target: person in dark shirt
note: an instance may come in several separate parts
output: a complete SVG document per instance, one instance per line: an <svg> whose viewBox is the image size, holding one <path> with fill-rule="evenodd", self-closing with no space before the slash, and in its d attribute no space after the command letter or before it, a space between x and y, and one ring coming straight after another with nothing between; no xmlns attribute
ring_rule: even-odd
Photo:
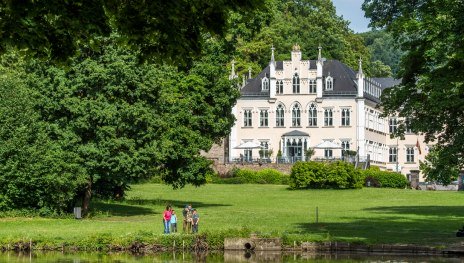
<svg viewBox="0 0 464 263"><path fill-rule="evenodd" d="M198 226L200 217L196 210L197 209L193 209L192 218L192 233L198 233Z"/></svg>

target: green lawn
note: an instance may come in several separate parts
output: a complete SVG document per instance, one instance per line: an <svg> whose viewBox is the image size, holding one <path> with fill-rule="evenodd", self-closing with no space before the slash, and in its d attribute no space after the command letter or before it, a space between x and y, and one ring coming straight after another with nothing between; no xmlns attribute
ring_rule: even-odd
<svg viewBox="0 0 464 263"><path fill-rule="evenodd" d="M118 239L131 238L138 235L161 236L162 230L161 216L165 204L171 204L181 216L181 207L188 202L198 209L201 218L200 232L206 231L211 233L224 232L245 228L265 236L284 236L287 242L300 241L322 241L333 240L368 243L405 243L427 245L443 245L461 242L455 235L456 230L464 224L464 193L454 192L423 191L388 189L336 190L312 190L290 191L286 186L272 185L208 185L197 188L189 186L180 190L173 190L169 186L153 184L133 185L126 202L95 202L92 219L77 220L69 219L24 218L0 218L0 243L33 239L39 242L79 244L80 240L100 240L106 238ZM316 206L319 212L319 223L316 224Z"/></svg>

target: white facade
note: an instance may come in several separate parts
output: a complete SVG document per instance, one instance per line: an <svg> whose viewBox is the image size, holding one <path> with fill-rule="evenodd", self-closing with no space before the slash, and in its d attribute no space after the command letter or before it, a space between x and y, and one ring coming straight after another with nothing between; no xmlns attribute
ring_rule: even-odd
<svg viewBox="0 0 464 263"><path fill-rule="evenodd" d="M281 161L290 162L307 159L306 150L310 148L315 150L314 158L341 158L345 150L356 151L360 159L364 160L369 155L372 164L389 170L397 170L405 174L419 169L419 160L423 160L428 148L423 142L424 137L413 134L407 134L404 140L390 139L390 126L394 122L380 117L381 109L377 108L382 90L397 83L392 79L371 79L364 76L360 59L357 73L337 60L326 60L321 57L321 47L317 60L303 60L299 46L295 45L291 53L291 61L274 61L274 48L272 52L269 66L253 78L249 78L240 89L241 96L233 110L237 120L230 134L228 146L229 162L248 161L260 158L274 161L279 157ZM262 147L247 148L243 149L241 144L251 142ZM324 141L331 141L330 147L338 146L336 148L317 148ZM232 70L231 78L237 77Z"/></svg>

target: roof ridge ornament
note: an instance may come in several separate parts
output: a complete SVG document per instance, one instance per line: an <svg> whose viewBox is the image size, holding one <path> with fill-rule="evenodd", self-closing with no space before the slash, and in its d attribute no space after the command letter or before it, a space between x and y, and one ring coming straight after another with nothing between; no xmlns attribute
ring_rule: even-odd
<svg viewBox="0 0 464 263"><path fill-rule="evenodd" d="M271 47L271 62L274 62L275 60L274 55L274 51L275 49L273 45Z"/></svg>
<svg viewBox="0 0 464 263"><path fill-rule="evenodd" d="M300 46L299 45L295 43L295 45L293 45L293 51L300 51Z"/></svg>
<svg viewBox="0 0 464 263"><path fill-rule="evenodd" d="M362 67L362 59L360 56L359 61L359 70L358 71L361 76L363 74Z"/></svg>
<svg viewBox="0 0 464 263"><path fill-rule="evenodd" d="M322 61L322 56L321 52L322 48L321 45L319 45L318 50L318 60L321 61Z"/></svg>

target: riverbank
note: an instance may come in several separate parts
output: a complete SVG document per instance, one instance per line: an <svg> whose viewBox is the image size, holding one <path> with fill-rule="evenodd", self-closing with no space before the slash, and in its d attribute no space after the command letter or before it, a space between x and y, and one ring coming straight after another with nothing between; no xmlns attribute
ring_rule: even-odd
<svg viewBox="0 0 464 263"><path fill-rule="evenodd" d="M462 192L449 192L367 188L358 190L310 190L292 191L281 185L218 185L210 184L197 188L189 186L180 190L173 190L168 186L156 184L133 185L124 202L111 202L97 201L93 203L93 207L89 218L78 220L72 218L10 217L0 217L0 247L7 248L19 244L33 243L33 249L77 249L87 251L96 251L108 249L127 249L137 242L156 245L162 247L173 247L174 240L179 248L182 243L187 247L192 244L194 236L181 234L163 235L161 219L162 212L166 204L171 204L180 216L182 206L188 203L199 210L200 217L200 235L206 235L209 249L221 249L225 237L247 237L254 232L261 237L280 237L284 246L291 246L305 242L358 244L367 246L405 244L416 246L441 248L453 246L461 242L461 238L456 238L455 233L464 224L464 211L462 207L464 196Z"/></svg>

